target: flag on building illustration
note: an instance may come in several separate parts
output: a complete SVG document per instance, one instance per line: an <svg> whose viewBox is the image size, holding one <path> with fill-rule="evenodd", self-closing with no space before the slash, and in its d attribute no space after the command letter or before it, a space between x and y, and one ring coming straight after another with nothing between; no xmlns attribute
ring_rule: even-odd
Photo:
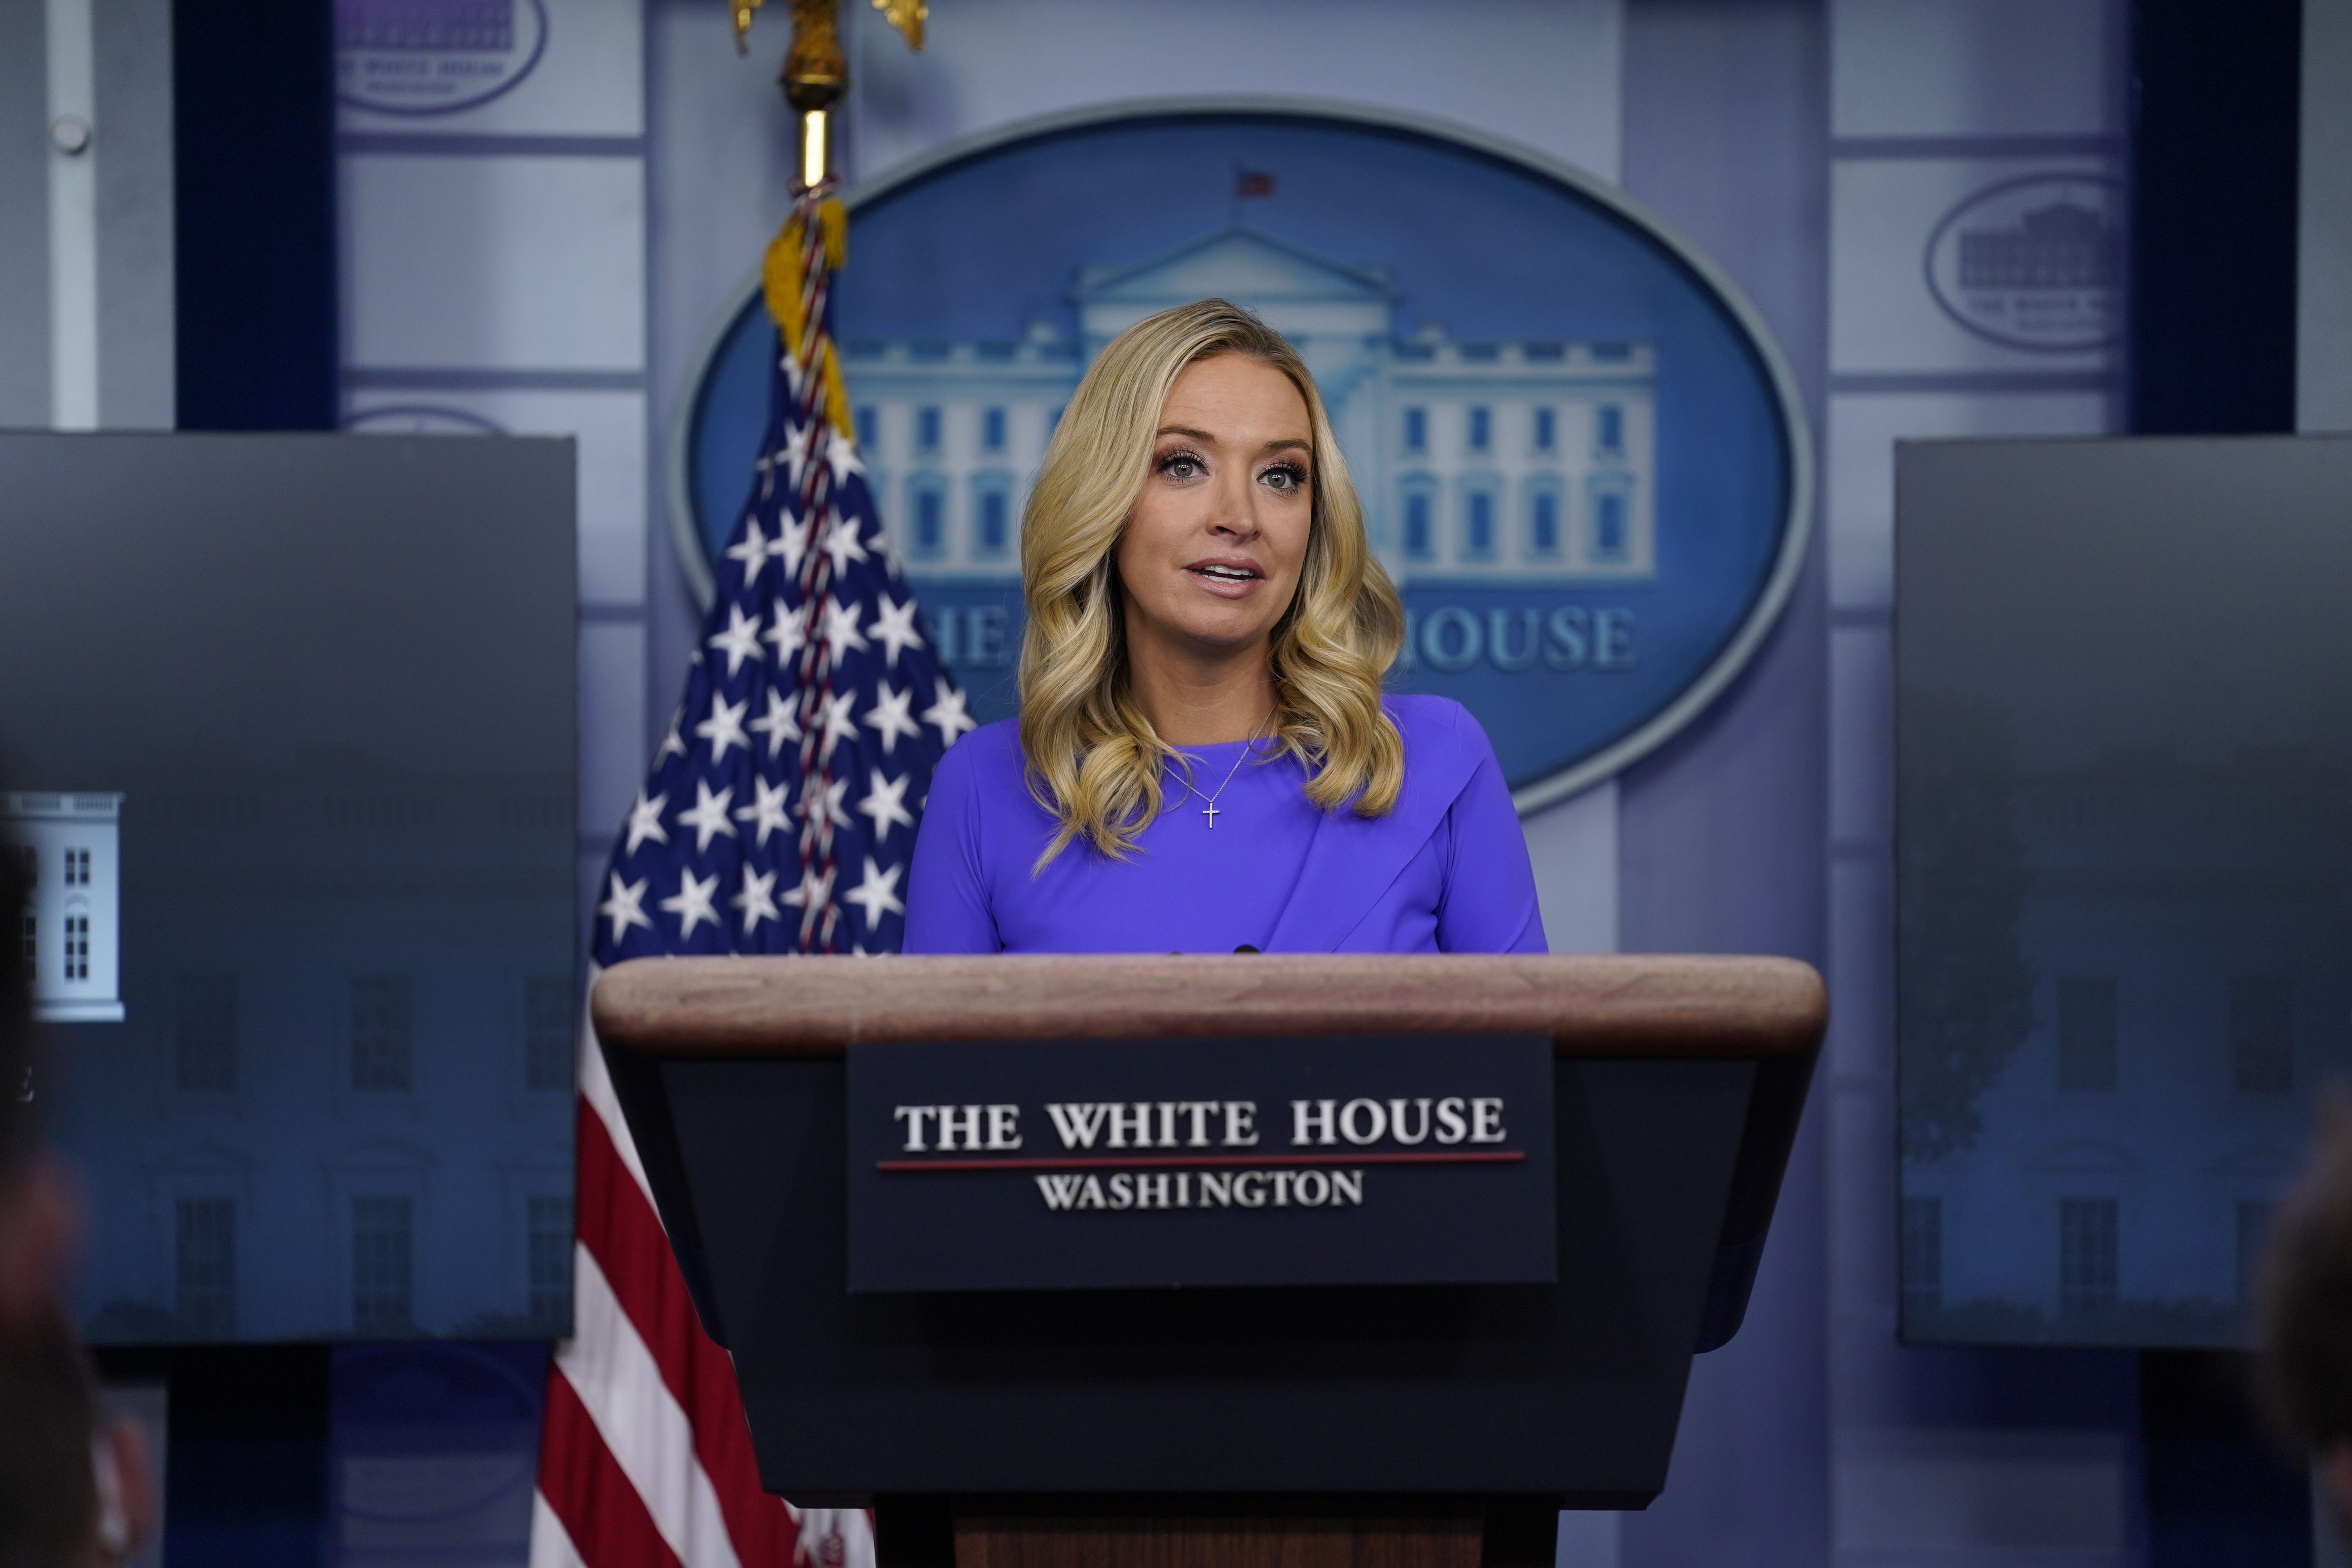
<svg viewBox="0 0 2352 1568"><path fill-rule="evenodd" d="M769 255L765 295L778 329L768 427L690 666L685 698L615 845L595 908L594 966L661 954L885 952L899 947L916 821L941 752L973 725L908 588L856 453L832 336L831 276L842 261L843 217L828 183L803 195ZM574 1337L560 1345L551 1373L532 1542L532 1568L630 1568L673 1562L686 1568L782 1568L795 1561L871 1568L871 1527L862 1511L798 1510L761 1490L729 1356L704 1333L669 1247L592 1030L581 1060Z"/></svg>

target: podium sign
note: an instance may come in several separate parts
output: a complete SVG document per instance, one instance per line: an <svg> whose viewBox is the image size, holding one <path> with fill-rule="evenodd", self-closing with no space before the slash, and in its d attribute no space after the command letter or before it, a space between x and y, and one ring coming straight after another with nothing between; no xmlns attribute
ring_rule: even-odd
<svg viewBox="0 0 2352 1568"><path fill-rule="evenodd" d="M1557 1279L1551 1040L1543 1034L908 1044L854 1047L848 1053L848 1286L853 1292L1218 1286L1549 1284Z"/></svg>

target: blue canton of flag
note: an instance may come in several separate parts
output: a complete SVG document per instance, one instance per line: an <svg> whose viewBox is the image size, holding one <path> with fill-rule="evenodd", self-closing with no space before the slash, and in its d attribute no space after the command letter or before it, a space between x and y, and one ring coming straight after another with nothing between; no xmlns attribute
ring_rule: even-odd
<svg viewBox="0 0 2352 1568"><path fill-rule="evenodd" d="M944 670L885 531L850 436L835 423L846 411L833 352L829 276L838 262L838 209L820 215L821 190L804 197L770 258L768 298L780 327L769 421L751 496L719 563L717 592L693 655L685 697L615 847L600 901L593 954L601 966L652 953L886 952L899 949L915 826L940 755L972 725L961 692Z"/></svg>

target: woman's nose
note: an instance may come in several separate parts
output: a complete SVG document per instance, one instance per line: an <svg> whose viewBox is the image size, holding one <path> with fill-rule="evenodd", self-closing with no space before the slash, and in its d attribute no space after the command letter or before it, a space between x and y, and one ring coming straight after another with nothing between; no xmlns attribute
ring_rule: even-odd
<svg viewBox="0 0 2352 1568"><path fill-rule="evenodd" d="M1214 510L1210 521L1211 531L1244 539L1254 538L1260 530L1255 513L1253 490L1244 473L1237 478L1230 475L1223 478L1216 488L1213 498Z"/></svg>

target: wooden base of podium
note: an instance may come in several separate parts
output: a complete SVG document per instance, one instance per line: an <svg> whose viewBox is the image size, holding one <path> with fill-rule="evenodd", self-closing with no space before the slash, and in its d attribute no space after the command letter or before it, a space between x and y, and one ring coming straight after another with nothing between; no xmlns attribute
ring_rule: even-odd
<svg viewBox="0 0 2352 1568"><path fill-rule="evenodd" d="M1550 1499L1163 1498L1024 1500L987 1502L898 1500L877 1504L879 1568L1552 1568L1557 1533L1557 1505Z"/></svg>

